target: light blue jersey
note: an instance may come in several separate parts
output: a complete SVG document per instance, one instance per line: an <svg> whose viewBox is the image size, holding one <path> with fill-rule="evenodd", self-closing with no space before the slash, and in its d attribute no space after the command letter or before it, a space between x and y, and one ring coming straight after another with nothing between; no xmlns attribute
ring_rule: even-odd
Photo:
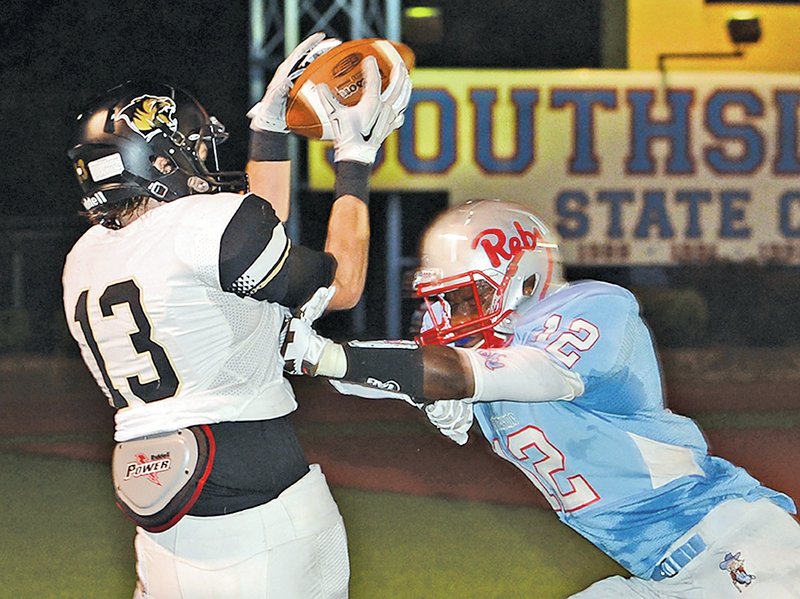
<svg viewBox="0 0 800 599"><path fill-rule="evenodd" d="M720 458L709 456L703 434L692 420L675 414L665 408L659 367L650 333L639 314L639 307L632 293L614 285L590 281L573 284L520 312L512 345L526 345L542 349L560 365L582 376L584 393L572 401L522 402L498 401L474 403L474 412L482 431L499 455L517 465L548 500L560 518L636 576L648 578L671 544L703 518L714 507L727 499L742 498L750 502L766 496L789 512L796 512L792 499L763 486L745 471Z"/></svg>

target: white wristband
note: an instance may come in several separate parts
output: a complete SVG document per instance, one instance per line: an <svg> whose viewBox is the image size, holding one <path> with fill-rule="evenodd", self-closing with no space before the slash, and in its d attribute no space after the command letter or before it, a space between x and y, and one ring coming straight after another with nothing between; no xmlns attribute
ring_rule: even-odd
<svg viewBox="0 0 800 599"><path fill-rule="evenodd" d="M337 378L343 377L347 369L347 359L343 347L337 343L331 342L323 348L317 368L316 372L316 376L321 376Z"/></svg>

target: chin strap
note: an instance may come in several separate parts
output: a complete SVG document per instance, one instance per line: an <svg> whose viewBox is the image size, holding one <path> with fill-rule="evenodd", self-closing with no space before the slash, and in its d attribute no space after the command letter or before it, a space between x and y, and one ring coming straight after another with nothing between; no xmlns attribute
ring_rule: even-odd
<svg viewBox="0 0 800 599"><path fill-rule="evenodd" d="M249 179L247 173L236 171L225 171L209 173L207 174L213 181L211 193L222 192L232 192L236 193L249 191Z"/></svg>

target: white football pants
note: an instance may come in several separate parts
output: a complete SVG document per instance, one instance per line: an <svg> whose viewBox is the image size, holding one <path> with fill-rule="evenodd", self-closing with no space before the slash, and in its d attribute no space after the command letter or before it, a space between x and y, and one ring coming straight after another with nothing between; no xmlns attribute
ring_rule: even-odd
<svg viewBox="0 0 800 599"><path fill-rule="evenodd" d="M161 533L151 533L137 527L135 542L138 581L134 599L342 599L348 597L349 569L346 535L342 518L319 466L314 463L307 474L269 503L232 514L208 517L184 516L177 525Z"/></svg>
<svg viewBox="0 0 800 599"><path fill-rule="evenodd" d="M737 498L717 506L699 523L672 545L666 556L696 534L704 540L706 548L672 577L657 581L633 577L614 576L595 583L587 589L572 596L572 599L674 598L678 599L788 599L800 597L800 524L789 514L766 498L750 503Z"/></svg>

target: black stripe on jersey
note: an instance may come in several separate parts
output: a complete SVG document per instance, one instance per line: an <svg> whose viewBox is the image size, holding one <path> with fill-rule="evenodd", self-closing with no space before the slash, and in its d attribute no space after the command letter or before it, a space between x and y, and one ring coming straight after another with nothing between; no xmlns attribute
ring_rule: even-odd
<svg viewBox="0 0 800 599"><path fill-rule="evenodd" d="M231 219L221 237L219 263L219 274L222 289L240 296L280 303L288 307L297 307L306 301L318 287L331 284L336 261L329 255L298 246L292 247L283 227L269 202L251 193L246 197Z"/></svg>
<svg viewBox="0 0 800 599"><path fill-rule="evenodd" d="M241 278L267 249L280 222L271 205L257 196L250 194L244 198L238 209L229 222L221 237L219 261L219 274L222 289L243 296L250 295L254 287L263 277L263 273L255 280L243 284ZM275 259L272 264L265 265L270 273L280 261ZM284 248L282 256L288 249Z"/></svg>
<svg viewBox="0 0 800 599"><path fill-rule="evenodd" d="M288 258L282 272L287 274L287 289L280 303L291 308L302 306L313 294L319 287L332 285L337 264L335 259L331 254L315 251L303 246L292 245ZM258 299L270 299L262 296L260 291L252 296Z"/></svg>

